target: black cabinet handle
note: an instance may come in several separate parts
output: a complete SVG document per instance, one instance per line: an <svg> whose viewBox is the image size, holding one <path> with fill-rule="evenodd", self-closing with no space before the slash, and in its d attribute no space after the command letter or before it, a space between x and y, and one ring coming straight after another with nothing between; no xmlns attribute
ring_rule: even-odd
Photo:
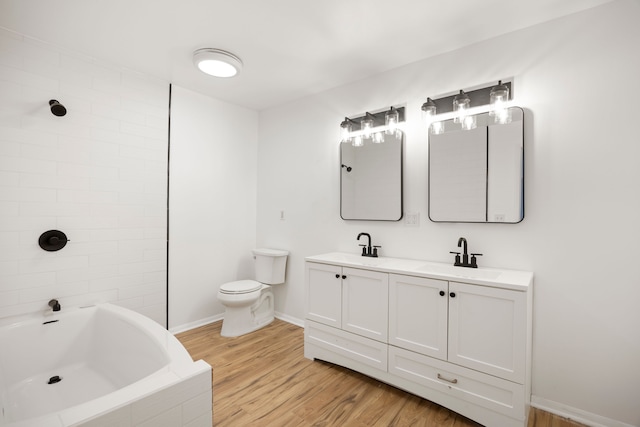
<svg viewBox="0 0 640 427"><path fill-rule="evenodd" d="M341 277L339 276L341 275L337 274L334 276L338 279Z"/></svg>
<svg viewBox="0 0 640 427"><path fill-rule="evenodd" d="M451 298L455 298L456 294L453 292L451 292L450 295Z"/></svg>
<svg viewBox="0 0 640 427"><path fill-rule="evenodd" d="M348 277L346 275L342 275L342 279L346 279Z"/></svg>
<svg viewBox="0 0 640 427"><path fill-rule="evenodd" d="M445 294L445 292L441 290L439 293L440 296L444 296Z"/></svg>

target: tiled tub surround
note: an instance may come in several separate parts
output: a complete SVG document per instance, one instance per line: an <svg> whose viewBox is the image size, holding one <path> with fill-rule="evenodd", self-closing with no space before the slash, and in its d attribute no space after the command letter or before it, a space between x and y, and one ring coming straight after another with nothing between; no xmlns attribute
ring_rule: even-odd
<svg viewBox="0 0 640 427"><path fill-rule="evenodd" d="M0 91L3 103L0 107L0 318L41 310L51 298L58 298L64 306L111 302L142 313L164 325L166 321L166 239L168 116L169 84L40 42L0 28ZM52 229L63 230L71 241L60 252L44 252L38 245L39 234ZM65 117L54 117L49 108L50 99L56 99L67 108Z"/></svg>
<svg viewBox="0 0 640 427"><path fill-rule="evenodd" d="M307 314L305 324L305 354L307 358L329 361L363 373L437 403L488 426L522 427L527 425L531 391L532 298L533 273L528 272L482 268L475 269L417 260L386 258L370 258L344 253L330 253L306 258Z"/></svg>
<svg viewBox="0 0 640 427"><path fill-rule="evenodd" d="M101 304L82 308L68 308L56 313L50 312L3 319L0 334L3 349L0 353L0 402L2 406L1 427L37 427L96 426L212 426L212 410L211 367L203 361L193 362L189 354L175 337L151 320L130 310L110 304ZM48 383L56 376L60 378L59 382Z"/></svg>

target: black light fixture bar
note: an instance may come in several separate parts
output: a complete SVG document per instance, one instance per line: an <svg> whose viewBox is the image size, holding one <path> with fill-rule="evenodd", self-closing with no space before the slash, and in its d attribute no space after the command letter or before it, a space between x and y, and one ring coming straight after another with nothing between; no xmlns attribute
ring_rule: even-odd
<svg viewBox="0 0 640 427"><path fill-rule="evenodd" d="M492 89L497 84L493 84L479 89L464 91L470 97L470 108L482 106L490 104L490 93ZM438 115L451 112L453 111L453 98L459 94L457 93L450 96L439 98L431 98L436 105ZM513 99L512 83L503 81L501 83L509 89L509 99Z"/></svg>
<svg viewBox="0 0 640 427"><path fill-rule="evenodd" d="M353 131L360 130L360 124L362 120L369 119L373 120L374 126L380 126L385 124L385 114L389 111L389 109L381 111L375 113L365 112L364 115L352 118L345 118L354 125ZM394 109L393 110L398 112L399 116L399 122L405 122L405 107L390 107Z"/></svg>

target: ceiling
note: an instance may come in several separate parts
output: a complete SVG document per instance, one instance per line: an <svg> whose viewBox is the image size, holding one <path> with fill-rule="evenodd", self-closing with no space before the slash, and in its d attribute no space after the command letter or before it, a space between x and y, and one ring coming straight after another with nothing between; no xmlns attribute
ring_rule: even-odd
<svg viewBox="0 0 640 427"><path fill-rule="evenodd" d="M108 63L148 74L221 100L257 110L264 109L348 83L473 43L606 3L610 0L237 0L0 0L0 26ZM225 49L239 56L244 64L243 73L232 79L218 79L201 74L192 64L192 51L203 47Z"/></svg>

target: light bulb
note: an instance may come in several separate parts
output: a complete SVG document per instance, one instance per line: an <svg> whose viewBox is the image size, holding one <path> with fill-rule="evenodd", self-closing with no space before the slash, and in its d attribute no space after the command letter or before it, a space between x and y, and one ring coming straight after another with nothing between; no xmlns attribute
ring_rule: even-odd
<svg viewBox="0 0 640 427"><path fill-rule="evenodd" d="M369 139L372 137L373 121L374 120L369 119L365 119L361 121L361 130L363 134L363 139Z"/></svg>
<svg viewBox="0 0 640 427"><path fill-rule="evenodd" d="M460 90L460 93L454 97L453 102L453 111L457 114L454 118L454 123L463 123L466 116L467 112L470 107L470 99L468 95L462 90Z"/></svg>
<svg viewBox="0 0 640 427"><path fill-rule="evenodd" d="M436 105L431 98L428 98L426 102L422 105L421 110L422 118L425 123L430 124L437 113Z"/></svg>
<svg viewBox="0 0 640 427"><path fill-rule="evenodd" d="M391 135L396 134L398 126L399 120L399 112L392 107L385 115L386 134Z"/></svg>
<svg viewBox="0 0 640 427"><path fill-rule="evenodd" d="M352 125L348 118L344 118L346 119L340 124L341 132L341 142L347 142L350 140L351 136L352 129Z"/></svg>
<svg viewBox="0 0 640 427"><path fill-rule="evenodd" d="M363 137L360 135L356 135L358 136L353 137L352 142L352 146L356 147L360 147L364 145Z"/></svg>
<svg viewBox="0 0 640 427"><path fill-rule="evenodd" d="M490 92L490 109L489 113L491 117L493 117L495 123L503 124L510 123L512 119L511 113L507 107L507 104L509 100L509 88L500 81L499 81L497 86L493 87Z"/></svg>

